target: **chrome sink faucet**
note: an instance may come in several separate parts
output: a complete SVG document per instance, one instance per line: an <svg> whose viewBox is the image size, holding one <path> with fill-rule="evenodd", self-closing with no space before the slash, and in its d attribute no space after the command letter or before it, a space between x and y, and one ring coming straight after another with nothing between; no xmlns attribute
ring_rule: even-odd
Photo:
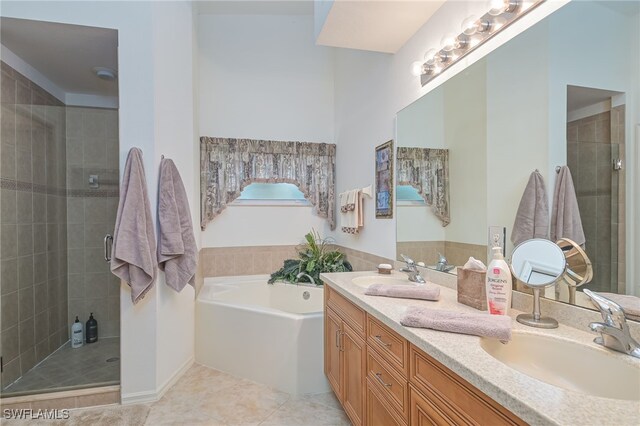
<svg viewBox="0 0 640 426"><path fill-rule="evenodd" d="M423 284L426 282L422 276L421 276L416 264L412 259L403 254L400 255L406 263L406 267L401 269L401 271L407 273L409 281L421 284Z"/></svg>
<svg viewBox="0 0 640 426"><path fill-rule="evenodd" d="M592 291L585 289L584 293L589 296L599 309L604 322L592 322L589 326L592 331L599 333L599 336L594 339L595 343L602 345L610 349L625 353L634 357L640 358L640 344L631 336L630 332L623 309L616 303Z"/></svg>

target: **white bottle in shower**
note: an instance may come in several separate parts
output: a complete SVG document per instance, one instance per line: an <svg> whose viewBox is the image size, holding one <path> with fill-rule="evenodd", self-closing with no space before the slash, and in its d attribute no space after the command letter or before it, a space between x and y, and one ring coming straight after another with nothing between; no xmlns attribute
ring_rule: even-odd
<svg viewBox="0 0 640 426"><path fill-rule="evenodd" d="M84 341L83 334L83 324L79 320L77 315L75 321L72 325L71 330L71 348L78 348L82 346Z"/></svg>

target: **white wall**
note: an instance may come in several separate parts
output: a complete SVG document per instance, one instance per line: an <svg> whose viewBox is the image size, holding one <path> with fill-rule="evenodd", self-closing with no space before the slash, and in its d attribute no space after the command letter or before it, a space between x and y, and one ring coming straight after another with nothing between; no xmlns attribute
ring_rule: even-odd
<svg viewBox="0 0 640 426"><path fill-rule="evenodd" d="M177 114L170 102L177 102L176 108L192 108L189 58L182 50L192 51L185 33L192 30L187 21L186 4L177 2L160 5L147 2L20 2L2 1L2 16L118 29L120 167L122 171L128 150L133 147L140 147L144 153L144 163L151 205L156 206L157 174L160 154L173 155L179 163L187 189L196 182L192 175L197 169L182 166L196 164L187 157L197 149L189 145L193 142L193 118L190 111ZM142 302L132 305L128 286L123 283L121 293L121 390L123 403L155 399L161 385L159 381L171 375L180 358L193 355L192 337L188 335L173 342L159 343L161 339L173 338L185 330L193 328L192 316L193 302L187 304L182 296L178 302L171 297L164 297L166 288L161 277L154 290L150 291ZM174 27L172 36L180 40L180 48L161 32ZM159 349L170 347L173 353L158 355ZM174 146L172 150L164 149L177 141L184 141L182 146ZM168 130L168 124L177 126L167 136L160 134ZM175 56L186 63L170 63ZM172 325L167 323L159 318L172 318ZM169 69L156 69L156 65L163 65ZM188 94L181 95L186 84ZM173 45L170 49L165 48L165 44Z"/></svg>
<svg viewBox="0 0 640 426"><path fill-rule="evenodd" d="M486 9L486 2L469 0L465 1L446 2L422 28L394 56L367 52L341 50L336 52L335 77L336 96L335 105L336 117L335 121L336 141L339 147L337 174L337 192L354 187L367 185L373 183L373 150L375 146L395 137L395 117L396 113L494 49L565 4L565 0L547 1L517 22L511 25L423 88L419 85L419 79L411 75L410 67L413 62L422 58L425 51L440 44L443 34L459 32L461 22L471 14L481 15ZM336 232L336 239L342 245L391 258L395 257L395 219L375 219L372 201L365 204L365 227L359 236L352 236Z"/></svg>
<svg viewBox="0 0 640 426"><path fill-rule="evenodd" d="M315 46L313 15L200 15L198 25L200 105L199 118L200 136L243 138L334 143L333 112L333 58L331 48ZM325 236L329 232L326 222L313 214L310 208L230 207L210 223L202 234L203 247L296 244L302 242L304 235L313 227ZM343 155L338 148L338 158Z"/></svg>

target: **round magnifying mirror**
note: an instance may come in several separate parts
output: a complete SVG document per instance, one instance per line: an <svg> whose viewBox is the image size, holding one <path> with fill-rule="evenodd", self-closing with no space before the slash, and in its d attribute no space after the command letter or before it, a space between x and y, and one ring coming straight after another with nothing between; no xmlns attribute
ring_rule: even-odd
<svg viewBox="0 0 640 426"><path fill-rule="evenodd" d="M564 254L561 248L553 242L545 239L532 239L523 242L516 247L513 252L511 262L511 266L515 277L527 286L534 288L540 288L555 284L561 278L565 271L566 267L566 262Z"/></svg>
<svg viewBox="0 0 640 426"><path fill-rule="evenodd" d="M564 252L558 245L551 241L543 239L532 239L523 242L514 249L511 260L511 268L514 275L520 282L534 290L533 314L521 314L516 318L518 322L530 326L541 328L555 328L559 325L555 319L541 316L540 311L540 289L555 284L563 277L566 269L566 262Z"/></svg>

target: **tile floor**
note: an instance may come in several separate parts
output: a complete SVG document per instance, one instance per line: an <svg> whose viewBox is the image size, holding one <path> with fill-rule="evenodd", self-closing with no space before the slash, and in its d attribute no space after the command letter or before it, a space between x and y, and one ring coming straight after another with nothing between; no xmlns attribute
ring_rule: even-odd
<svg viewBox="0 0 640 426"><path fill-rule="evenodd" d="M195 363L185 374L164 396L161 400L155 403L125 406L108 406L95 408L71 410L70 419L63 421L3 421L3 425L36 425L49 424L110 426L203 425L242 425L317 426L325 425L338 426L349 426L350 422L332 393L296 397L244 379L240 379Z"/></svg>
<svg viewBox="0 0 640 426"><path fill-rule="evenodd" d="M1 396L10 396L36 390L50 390L54 388L68 388L85 387L89 385L106 385L119 383L120 377L120 364L119 359L108 363L107 359L119 358L120 354L119 338L103 338L92 344L86 344L80 348L72 349L69 342L63 346L25 374L17 381L4 388Z"/></svg>

